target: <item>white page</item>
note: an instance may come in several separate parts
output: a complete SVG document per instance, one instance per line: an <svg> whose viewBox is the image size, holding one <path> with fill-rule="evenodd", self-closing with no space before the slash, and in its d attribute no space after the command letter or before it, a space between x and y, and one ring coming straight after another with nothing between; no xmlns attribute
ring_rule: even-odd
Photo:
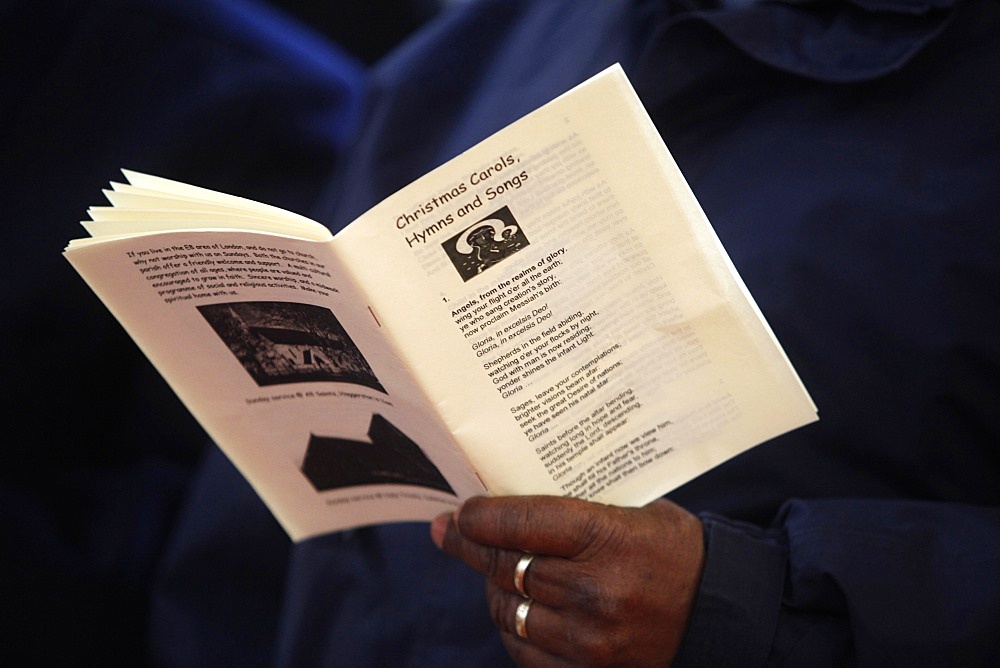
<svg viewBox="0 0 1000 668"><path fill-rule="evenodd" d="M337 236L334 247L359 280L402 352L494 494L535 493L569 494L611 503L643 504L759 442L816 419L815 408L752 300L620 69L615 67L526 117L382 202ZM499 243L482 243L480 253L497 252L501 260L465 278L444 247L481 226Z"/></svg>
<svg viewBox="0 0 1000 668"><path fill-rule="evenodd" d="M485 491L401 363L387 347L378 322L343 271L328 257L326 244L246 231L186 231L140 235L134 229L129 237L69 248L67 257L99 295L197 419L256 490L294 540L347 527L392 521L426 520L457 505L460 498ZM388 444L373 437L373 428L390 437Z"/></svg>

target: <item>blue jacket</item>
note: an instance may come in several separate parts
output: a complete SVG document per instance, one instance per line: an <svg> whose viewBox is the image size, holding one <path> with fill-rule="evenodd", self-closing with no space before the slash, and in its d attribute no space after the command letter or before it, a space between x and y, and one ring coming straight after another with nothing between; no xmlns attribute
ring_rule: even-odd
<svg viewBox="0 0 1000 668"><path fill-rule="evenodd" d="M163 68L189 86L175 63L207 62L227 72L186 89L135 73L131 113L115 119L143 139L128 153L149 163L124 165L190 179L220 159L212 174L251 178L237 185L198 181L283 204L339 227L385 196L612 62L622 62L736 265L820 408L820 422L753 449L670 495L704 519L708 561L679 663L690 665L997 665L1000 661L1000 429L994 418L1000 397L1000 191L996 186L1000 148L1000 5L990 0L717 3L583 0L488 0L456 4L372 71L362 128L351 133L356 70L296 31L265 39L257 28L273 20L256 10L227 25L239 34L236 49L173 47L216 24L191 3L176 33L136 22L143 15L113 11L103 17L137 40L117 60L148 47L159 57L182 54ZM488 616L481 578L434 549L423 524L394 525L333 534L292 546L254 494L217 449L208 449L190 477L192 454L166 444L146 461L44 475L73 517L50 527L52 503L28 498L21 466L3 483L6 529L21 547L9 576L22 615L49 615L37 638L60 637L95 662L113 643L144 644L154 665L231 665L492 666L510 663ZM86 107L102 77L69 66L96 54L90 45L69 41L62 51L38 50L31 63L89 73L68 102L90 111L44 154L25 147L39 179L96 154L58 149L125 106ZM101 338L105 327L80 318L72 328L22 327L6 349L33 344L54 357L38 356L23 378L53 378L65 351L92 350L80 386L108 370L104 356L126 344ZM218 125L206 124L187 149L152 140L149 129L192 123L190 100L219 102ZM62 217L77 216L122 157L109 153L79 185L81 194L44 204ZM151 415L139 413L115 442L146 443L157 435ZM68 451L79 420L32 422ZM36 92L15 128L46 120L52 98ZM80 420L111 423L117 402L76 405ZM129 632L97 644L103 628L127 616ZM39 200L10 194L4 200L26 202L20 220L33 224ZM20 287L6 295L5 308L30 308ZM256 95L216 85L236 76ZM191 175L161 168L185 156ZM60 394L38 383L39 407ZM68 390L61 402L69 409L86 393ZM264 154L230 152L249 145L269 148ZM71 236L59 229L51 252ZM325 176L335 160L340 176Z"/></svg>
<svg viewBox="0 0 1000 668"><path fill-rule="evenodd" d="M994 2L713 3L567 2L479 2L461 8L404 46L376 71L365 126L342 179L330 192L328 221L338 226L404 184L613 61L622 62L731 256L820 408L820 422L756 448L670 495L705 519L708 562L680 661L689 665L989 665L1000 660L1000 431L994 416L1000 403L1000 122L1000 5ZM292 569L302 586L284 604L315 621L335 651L370 664L493 663L484 610L475 583L467 593L464 569L440 562L419 529L390 527L319 540L295 551L318 574ZM280 657L293 661L316 656L316 637L292 633L284 637ZM358 608L372 613L362 632L344 616Z"/></svg>

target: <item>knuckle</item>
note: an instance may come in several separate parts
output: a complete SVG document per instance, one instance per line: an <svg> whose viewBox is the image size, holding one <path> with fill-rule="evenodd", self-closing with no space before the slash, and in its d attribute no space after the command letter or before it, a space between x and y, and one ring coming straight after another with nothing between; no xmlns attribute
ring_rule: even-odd
<svg viewBox="0 0 1000 668"><path fill-rule="evenodd" d="M604 589L599 580L590 573L584 573L570 581L568 594L572 608L578 610L585 610L598 613L604 605Z"/></svg>
<svg viewBox="0 0 1000 668"><path fill-rule="evenodd" d="M483 558L483 565L484 571L487 576L495 581L499 579L502 571L502 561L499 550L490 548L485 548Z"/></svg>
<svg viewBox="0 0 1000 668"><path fill-rule="evenodd" d="M567 586L568 602L572 609L586 611L586 615L593 624L602 629L616 629L623 619L627 619L638 610L643 609L644 592L635 586L629 579L616 572L595 568L588 568L580 570Z"/></svg>
<svg viewBox="0 0 1000 668"><path fill-rule="evenodd" d="M622 641L620 635L603 628L598 627L587 629L578 629L567 638L570 647L575 647L578 654L577 659L578 663L590 666L607 666L620 665L627 648Z"/></svg>
<svg viewBox="0 0 1000 668"><path fill-rule="evenodd" d="M613 664L619 655L617 644L613 642L606 634L594 634L586 645L588 661L592 665L607 666Z"/></svg>
<svg viewBox="0 0 1000 668"><path fill-rule="evenodd" d="M607 553L617 553L622 551L632 539L631 523L629 516L620 509L608 507L604 512L589 515L580 530L580 542L587 547L582 555L592 559Z"/></svg>
<svg viewBox="0 0 1000 668"><path fill-rule="evenodd" d="M519 498L516 503L505 505L500 516L499 526L502 532L502 540L506 543L516 542L519 537L530 534L533 526L532 513L532 506L527 503L522 503Z"/></svg>

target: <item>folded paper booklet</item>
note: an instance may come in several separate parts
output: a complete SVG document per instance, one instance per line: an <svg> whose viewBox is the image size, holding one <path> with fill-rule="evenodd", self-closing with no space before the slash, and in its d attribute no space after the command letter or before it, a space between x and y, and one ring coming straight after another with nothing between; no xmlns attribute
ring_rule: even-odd
<svg viewBox="0 0 1000 668"><path fill-rule="evenodd" d="M544 494L574 496L619 505L642 505L750 447L816 419L816 410L621 70L614 65L379 203L335 236L320 224L282 209L132 171L105 193L113 206L93 207L84 226L92 237L71 241L64 254L120 322L212 437L250 482L294 540L359 525L429 519L472 495Z"/></svg>

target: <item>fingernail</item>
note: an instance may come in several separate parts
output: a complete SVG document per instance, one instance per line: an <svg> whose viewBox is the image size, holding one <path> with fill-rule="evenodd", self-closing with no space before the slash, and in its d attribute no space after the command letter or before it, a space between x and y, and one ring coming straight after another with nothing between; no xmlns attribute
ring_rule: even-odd
<svg viewBox="0 0 1000 668"><path fill-rule="evenodd" d="M443 542L446 529L451 516L450 514L443 514L438 516L431 522L430 529L431 538L436 547L440 550L443 546Z"/></svg>

